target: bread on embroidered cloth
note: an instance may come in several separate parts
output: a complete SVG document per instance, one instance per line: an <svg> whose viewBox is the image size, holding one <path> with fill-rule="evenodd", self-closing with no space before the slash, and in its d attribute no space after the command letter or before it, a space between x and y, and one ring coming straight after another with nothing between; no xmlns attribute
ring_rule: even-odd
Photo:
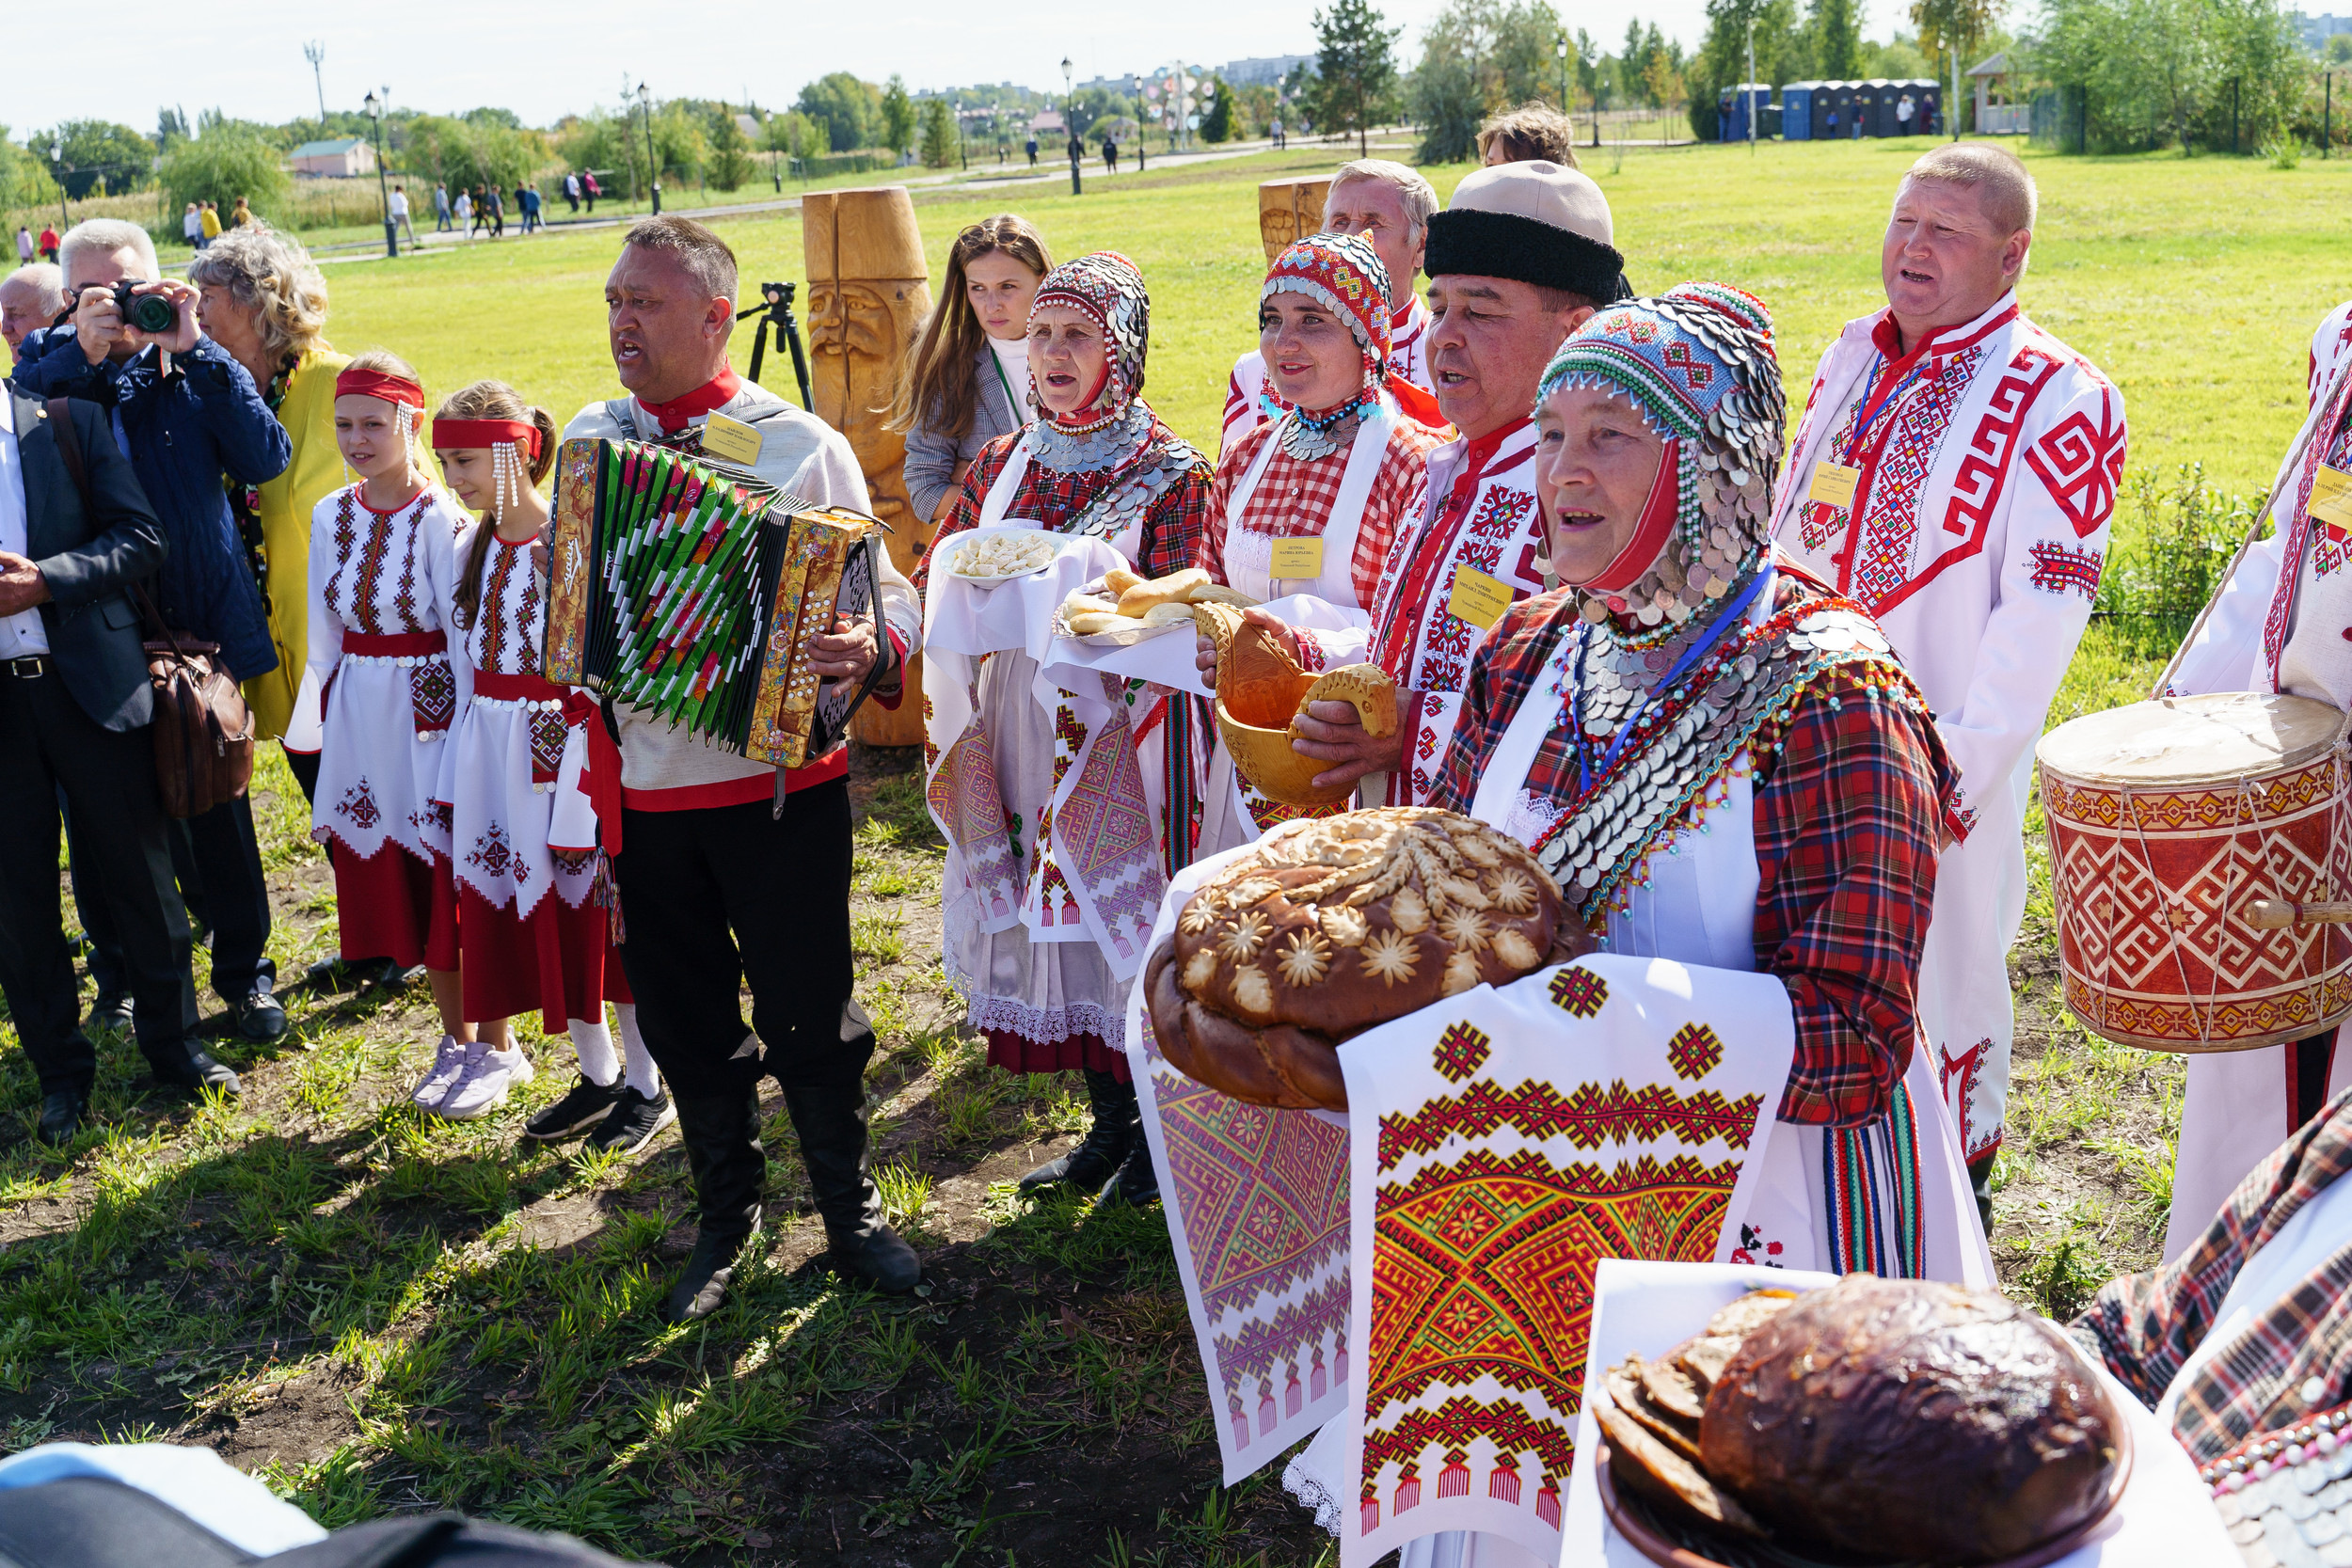
<svg viewBox="0 0 2352 1568"><path fill-rule="evenodd" d="M1313 781L1330 765L1295 751L1291 741L1302 734L1297 718L1310 702L1335 701L1350 703L1368 734L1381 738L1396 731L1398 717L1395 684L1375 663L1344 665L1318 675L1308 673L1270 616L1248 616L1221 604L1195 606L1195 621L1216 644L1217 656L1216 716L1220 734L1238 771L1267 799L1289 805L1329 805L1354 793L1354 783L1318 787Z"/></svg>
<svg viewBox="0 0 2352 1568"><path fill-rule="evenodd" d="M1719 1312L1703 1332L1653 1363L1634 1355L1606 1374L1611 1481L1646 1501L1660 1523L1728 1534L1764 1533L1786 1555L1872 1562L1899 1559L1958 1565L2010 1560L2085 1528L2113 1506L2129 1459L2122 1420L2085 1355L2058 1326L1995 1292L1858 1275L1803 1296L1756 1291ZM1704 1394L1699 1420L1689 1419L1692 1386Z"/></svg>
<svg viewBox="0 0 2352 1568"><path fill-rule="evenodd" d="M1205 570L1189 567L1161 579L1146 579L1121 567L1106 574L1101 594L1081 591L1069 595L1058 609L1058 620L1072 636L1091 637L1116 632L1164 628L1193 622L1195 605L1252 606L1260 601L1211 581Z"/></svg>
<svg viewBox="0 0 2352 1568"><path fill-rule="evenodd" d="M1475 819L1427 808L1387 808L1279 825L1195 894L1179 915L1173 939L1147 962L1145 994L1158 1050L1182 1070L1234 1098L1278 1106L1345 1109L1346 1098L1335 1049L1341 1040L1482 983L1501 985L1590 949L1590 939L1571 924L1563 947L1558 892L1521 845Z"/></svg>

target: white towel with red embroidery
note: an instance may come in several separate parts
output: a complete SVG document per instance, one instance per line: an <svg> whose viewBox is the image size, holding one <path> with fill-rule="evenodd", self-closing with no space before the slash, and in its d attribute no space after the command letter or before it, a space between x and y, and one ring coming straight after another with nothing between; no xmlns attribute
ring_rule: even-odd
<svg viewBox="0 0 2352 1568"><path fill-rule="evenodd" d="M1968 836L1943 857L1919 987L1919 1012L1972 1160L1997 1148L2007 1096L2012 1016L2005 957L2021 922L2026 882L2021 827L2032 747L2092 610L2127 446L2123 399L2099 370L2024 316L2011 293L1971 323L1935 331L1923 351L1895 360L1889 312L1851 321L1821 359L1776 502L1775 540L1798 564L1863 604L1875 616L1928 699L1961 780L1960 821ZM1860 469L1851 509L1807 499L1823 462Z"/></svg>

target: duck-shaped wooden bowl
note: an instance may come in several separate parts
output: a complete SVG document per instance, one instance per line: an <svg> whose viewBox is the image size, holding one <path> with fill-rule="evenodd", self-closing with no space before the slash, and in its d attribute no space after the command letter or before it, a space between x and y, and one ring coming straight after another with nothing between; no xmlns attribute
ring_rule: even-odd
<svg viewBox="0 0 2352 1568"><path fill-rule="evenodd" d="M1218 658L1216 711L1220 733L1239 772L1267 799L1290 805L1325 805L1349 799L1354 784L1318 788L1313 780L1331 765L1295 751L1291 742L1303 735L1297 719L1308 703L1341 700L1354 706L1368 735L1379 739L1394 733L1398 722L1394 684L1375 664L1359 663L1311 675L1268 623L1247 617L1232 606L1194 605L1195 623L1216 642Z"/></svg>

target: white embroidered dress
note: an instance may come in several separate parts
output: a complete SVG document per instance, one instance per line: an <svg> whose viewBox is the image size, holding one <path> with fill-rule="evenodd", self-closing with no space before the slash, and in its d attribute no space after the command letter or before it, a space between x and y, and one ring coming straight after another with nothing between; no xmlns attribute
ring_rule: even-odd
<svg viewBox="0 0 2352 1568"><path fill-rule="evenodd" d="M2123 399L2101 372L2023 315L2012 293L1973 321L1899 346L1888 312L1851 321L1821 359L1775 504L1774 541L1797 563L1870 610L1929 701L1960 779L1959 841L1943 853L1919 985L1919 1016L1972 1159L1989 1155L1999 1144L2014 1022L2005 958L2021 923L2027 882L2021 830L2035 739L2091 612L2126 451ZM1821 464L1860 470L1851 507L1809 500Z"/></svg>
<svg viewBox="0 0 2352 1568"><path fill-rule="evenodd" d="M463 656L474 673L474 691L450 742L438 798L453 810L453 878L492 905L526 920L550 890L578 909L593 891L593 861L567 871L555 863L551 850L592 851L596 846L596 812L579 783L587 753L584 728L566 723L563 689L546 686L543 675L547 578L537 541L510 542L492 534L484 562L479 611L462 638Z"/></svg>
<svg viewBox="0 0 2352 1568"><path fill-rule="evenodd" d="M311 836L322 844L331 839L362 860L392 842L428 865L452 849L448 820L435 800L444 759L443 742L464 710L471 689L471 666L446 636L457 566L475 523L453 499L431 485L392 514L369 509L357 483L326 497L314 508L309 561L310 606L307 666L286 742L291 750L320 752Z"/></svg>

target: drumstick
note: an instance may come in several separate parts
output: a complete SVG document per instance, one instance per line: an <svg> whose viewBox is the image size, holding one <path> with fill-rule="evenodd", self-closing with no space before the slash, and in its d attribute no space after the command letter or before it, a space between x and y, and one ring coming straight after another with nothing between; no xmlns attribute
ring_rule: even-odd
<svg viewBox="0 0 2352 1568"><path fill-rule="evenodd" d="M2254 899L2248 904L2243 911L2248 924L2259 929L2282 929L2297 924L2352 924L2352 902L2333 901L2300 903L2286 900Z"/></svg>
<svg viewBox="0 0 2352 1568"><path fill-rule="evenodd" d="M2323 416L2337 396L2346 374L2352 372L2352 354L2343 359L2323 398L2316 404L2263 505L2255 512L2251 525L2230 563L2152 690L2151 700L2163 698L2169 683L2208 621L2220 597L2226 593L2238 568L2258 539L2287 483L2298 473L2302 455L2324 420ZM2281 571L2299 570L2299 562L2282 562Z"/></svg>

